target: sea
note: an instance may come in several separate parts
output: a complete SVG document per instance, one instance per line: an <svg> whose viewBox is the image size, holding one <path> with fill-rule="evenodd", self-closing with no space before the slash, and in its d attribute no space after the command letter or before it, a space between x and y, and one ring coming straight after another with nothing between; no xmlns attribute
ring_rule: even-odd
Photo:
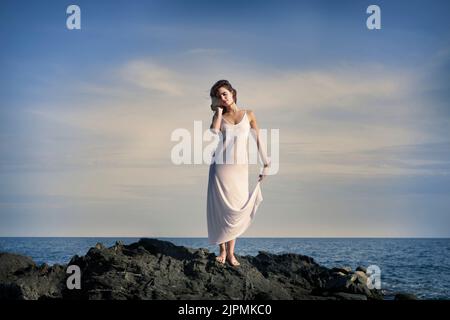
<svg viewBox="0 0 450 320"><path fill-rule="evenodd" d="M354 270L359 266L367 267L373 265L379 267L381 278L381 288L388 296L398 292L412 293L422 299L450 299L450 238L237 238L235 251L237 255L257 255L259 251L264 251L277 254L284 253L295 253L310 256L318 263L326 267L336 267L349 266ZM114 245L116 241L121 241L125 244L136 242L140 238L70 237L0 237L0 252L10 252L29 256L38 264L67 264L75 254L80 256L86 254L89 249L99 243L103 244L108 247ZM167 238L163 237L157 239L169 241L175 244L193 248L205 248L218 254L218 247L209 245L207 238Z"/></svg>

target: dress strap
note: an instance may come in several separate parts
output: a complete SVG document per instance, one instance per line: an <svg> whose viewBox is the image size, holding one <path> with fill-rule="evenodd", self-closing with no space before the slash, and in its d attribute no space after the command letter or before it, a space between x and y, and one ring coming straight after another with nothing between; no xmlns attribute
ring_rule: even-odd
<svg viewBox="0 0 450 320"><path fill-rule="evenodd" d="M244 119L247 115L247 110L244 110L244 114L240 121L236 124L231 123L222 116L222 120L230 124L231 125L236 126L242 123Z"/></svg>

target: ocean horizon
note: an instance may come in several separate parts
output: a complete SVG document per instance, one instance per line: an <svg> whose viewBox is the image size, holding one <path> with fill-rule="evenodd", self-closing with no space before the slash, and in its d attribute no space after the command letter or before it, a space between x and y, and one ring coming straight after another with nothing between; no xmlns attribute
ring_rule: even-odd
<svg viewBox="0 0 450 320"><path fill-rule="evenodd" d="M285 238L255 237L244 237L237 240L235 251L238 256L257 255L259 251L264 251L277 254L286 253L294 253L310 256L318 263L328 268L348 266L354 270L359 266L377 265L381 271L381 289L387 293L405 292L412 293L422 299L450 299L450 238L408 238L404 237L394 238L363 238L353 237L339 238L331 237ZM108 247L114 245L116 241L121 241L125 244L133 243L144 237L0 237L0 252L9 252L29 256L39 265L45 263L49 265L58 264L67 264L74 255L85 255L90 248L95 246L99 242ZM209 245L207 237L145 237L169 241L177 245L195 248L205 248L212 252L218 254L218 245Z"/></svg>

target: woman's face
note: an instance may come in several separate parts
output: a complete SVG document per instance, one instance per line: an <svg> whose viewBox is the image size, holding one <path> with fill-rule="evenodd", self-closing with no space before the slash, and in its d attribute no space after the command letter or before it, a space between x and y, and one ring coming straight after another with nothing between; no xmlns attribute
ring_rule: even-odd
<svg viewBox="0 0 450 320"><path fill-rule="evenodd" d="M233 94L228 89L224 87L220 87L218 90L218 97L221 102L224 106L231 106L234 102Z"/></svg>

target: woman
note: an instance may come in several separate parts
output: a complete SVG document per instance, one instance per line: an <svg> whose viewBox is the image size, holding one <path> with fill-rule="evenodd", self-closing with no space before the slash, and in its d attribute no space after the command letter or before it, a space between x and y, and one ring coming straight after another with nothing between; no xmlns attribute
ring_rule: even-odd
<svg viewBox="0 0 450 320"><path fill-rule="evenodd" d="M219 256L215 258L219 263L224 264L226 260L233 266L241 265L234 255L234 250L237 237L244 233L252 221L259 205L263 199L261 194L260 183L265 176L270 162L259 138L259 129L254 112L250 110L243 110L237 106L237 92L227 80L220 80L212 86L210 93L213 103L210 107L215 111L210 128L215 133L221 135L222 139L219 143L210 166L209 173L207 203L207 214L208 236L210 243L219 245ZM259 176L259 179L253 192L249 193L248 178L248 159L247 142L250 129L253 129L256 134L258 149L264 164L264 169ZM236 159L240 157L241 161Z"/></svg>

